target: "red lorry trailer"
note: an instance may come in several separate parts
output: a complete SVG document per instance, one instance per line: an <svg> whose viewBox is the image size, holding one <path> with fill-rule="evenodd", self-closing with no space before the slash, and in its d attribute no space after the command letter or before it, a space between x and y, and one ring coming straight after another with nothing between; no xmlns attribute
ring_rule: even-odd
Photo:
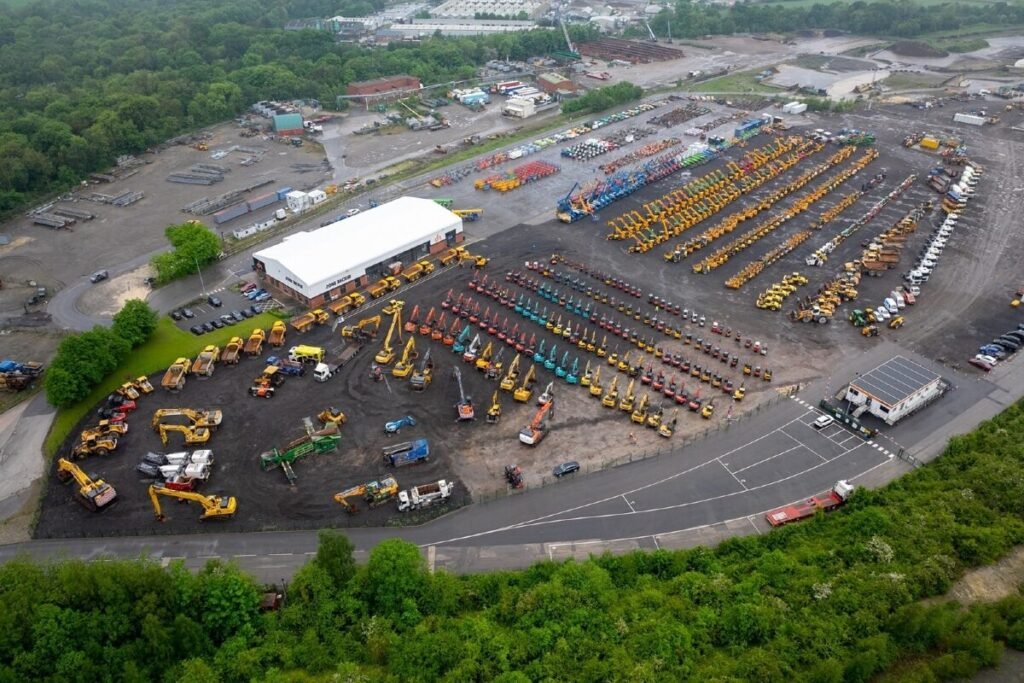
<svg viewBox="0 0 1024 683"><path fill-rule="evenodd" d="M812 517L820 510L827 512L831 511L841 506L846 502L853 491L855 487L844 480L836 482L830 491L800 502L781 507L766 514L766 519L771 526L776 527Z"/></svg>

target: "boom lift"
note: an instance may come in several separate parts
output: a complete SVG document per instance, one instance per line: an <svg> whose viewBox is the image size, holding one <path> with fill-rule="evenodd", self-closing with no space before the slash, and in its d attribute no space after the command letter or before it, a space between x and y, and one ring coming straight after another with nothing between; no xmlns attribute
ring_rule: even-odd
<svg viewBox="0 0 1024 683"><path fill-rule="evenodd" d="M456 405L457 413L457 421L470 421L475 420L475 411L472 403L472 399L465 394L462 383L461 373L458 367L454 367L453 374L457 384L459 392L459 400Z"/></svg>
<svg viewBox="0 0 1024 683"><path fill-rule="evenodd" d="M415 336L410 336L407 342L400 359L392 369L392 375L397 378L407 378L413 371L413 362L418 356L415 346Z"/></svg>
<svg viewBox="0 0 1024 683"><path fill-rule="evenodd" d="M57 476L61 482L66 483L74 479L79 487L75 497L84 507L94 512L104 509L115 501L117 496L115 488L100 479L93 479L82 471L78 466L61 457L58 461Z"/></svg>
<svg viewBox="0 0 1024 683"><path fill-rule="evenodd" d="M519 439L521 443L532 446L539 444L548 431L546 422L546 418L550 412L553 414L554 404L553 397L541 406L530 423L519 432Z"/></svg>
<svg viewBox="0 0 1024 683"><path fill-rule="evenodd" d="M536 373L536 366L532 364L525 376L521 385L514 390L513 397L515 401L524 403L529 401L532 396L532 389Z"/></svg>
<svg viewBox="0 0 1024 683"><path fill-rule="evenodd" d="M521 357L518 353L514 358L500 382L499 386L501 390L510 392L514 390L516 386L516 382L519 376L519 366Z"/></svg>
<svg viewBox="0 0 1024 683"><path fill-rule="evenodd" d="M430 354L429 348L419 365L413 372L410 381L411 388L416 391L424 391L430 384L432 380L432 375L433 363Z"/></svg>
<svg viewBox="0 0 1024 683"><path fill-rule="evenodd" d="M396 479L392 477L386 477L380 480L368 482L345 490L334 495L334 500L345 508L346 512L352 514L358 512L358 507L348 499L362 497L371 508L381 505L396 497L398 493L399 487Z"/></svg>
<svg viewBox="0 0 1024 683"><path fill-rule="evenodd" d="M149 496L158 521L166 521L166 517L162 512L159 496L167 496L180 500L199 503L203 509L200 521L212 518L233 516L237 508L237 502L234 496L220 496L212 495L208 496L190 491L182 491L168 488L160 484L151 484L148 489Z"/></svg>
<svg viewBox="0 0 1024 683"><path fill-rule="evenodd" d="M392 315L392 320L381 349L375 357L375 362L379 365L390 365L394 360L396 355L392 345L393 338L397 328L398 332L398 341L402 342L401 312L404 305L404 301L392 299L389 303L383 310L384 315Z"/></svg>
<svg viewBox="0 0 1024 683"><path fill-rule="evenodd" d="M500 421L501 415L501 406L499 400L499 391L496 390L493 394L491 404L487 411L486 420L488 424L496 424Z"/></svg>

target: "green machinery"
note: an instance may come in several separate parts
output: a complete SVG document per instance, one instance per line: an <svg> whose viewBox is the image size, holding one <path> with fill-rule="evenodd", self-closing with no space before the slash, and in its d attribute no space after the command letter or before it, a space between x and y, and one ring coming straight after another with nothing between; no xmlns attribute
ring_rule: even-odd
<svg viewBox="0 0 1024 683"><path fill-rule="evenodd" d="M297 478L292 465L300 459L311 454L320 454L336 451L341 439L337 426L332 424L320 430L314 430L311 421L307 419L306 424L307 434L291 442L282 450L275 448L260 455L260 468L265 471L278 467L282 469L291 485L296 484Z"/></svg>

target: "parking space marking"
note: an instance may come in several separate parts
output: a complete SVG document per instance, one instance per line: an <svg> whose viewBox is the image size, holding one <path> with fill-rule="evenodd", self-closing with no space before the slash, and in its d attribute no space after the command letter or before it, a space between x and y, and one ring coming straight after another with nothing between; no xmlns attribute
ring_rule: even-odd
<svg viewBox="0 0 1024 683"><path fill-rule="evenodd" d="M786 454L801 447L799 444L774 455L769 456L763 459L744 467L730 472L735 475L753 467L757 466L764 463ZM728 465L725 463L721 463L728 469L729 469Z"/></svg>
<svg viewBox="0 0 1024 683"><path fill-rule="evenodd" d="M830 460L823 456L814 449L809 446L803 442L799 439L785 432L783 432L785 435L818 457L824 462L828 462Z"/></svg>
<svg viewBox="0 0 1024 683"><path fill-rule="evenodd" d="M632 503L628 500L624 494L621 496L623 500L627 505L629 508L631 512L636 512L636 511Z"/></svg>
<svg viewBox="0 0 1024 683"><path fill-rule="evenodd" d="M744 491L749 490L745 484L744 480L742 480L733 473L718 457L717 461L740 485Z"/></svg>

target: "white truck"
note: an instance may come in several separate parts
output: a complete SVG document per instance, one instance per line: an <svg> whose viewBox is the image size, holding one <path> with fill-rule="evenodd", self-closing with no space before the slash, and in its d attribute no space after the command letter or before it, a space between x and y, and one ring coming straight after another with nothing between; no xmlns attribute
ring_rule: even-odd
<svg viewBox="0 0 1024 683"><path fill-rule="evenodd" d="M398 495L398 511L403 512L427 507L435 503L449 498L454 488L454 484L445 480L440 480L435 483L420 485L406 491L400 491Z"/></svg>

